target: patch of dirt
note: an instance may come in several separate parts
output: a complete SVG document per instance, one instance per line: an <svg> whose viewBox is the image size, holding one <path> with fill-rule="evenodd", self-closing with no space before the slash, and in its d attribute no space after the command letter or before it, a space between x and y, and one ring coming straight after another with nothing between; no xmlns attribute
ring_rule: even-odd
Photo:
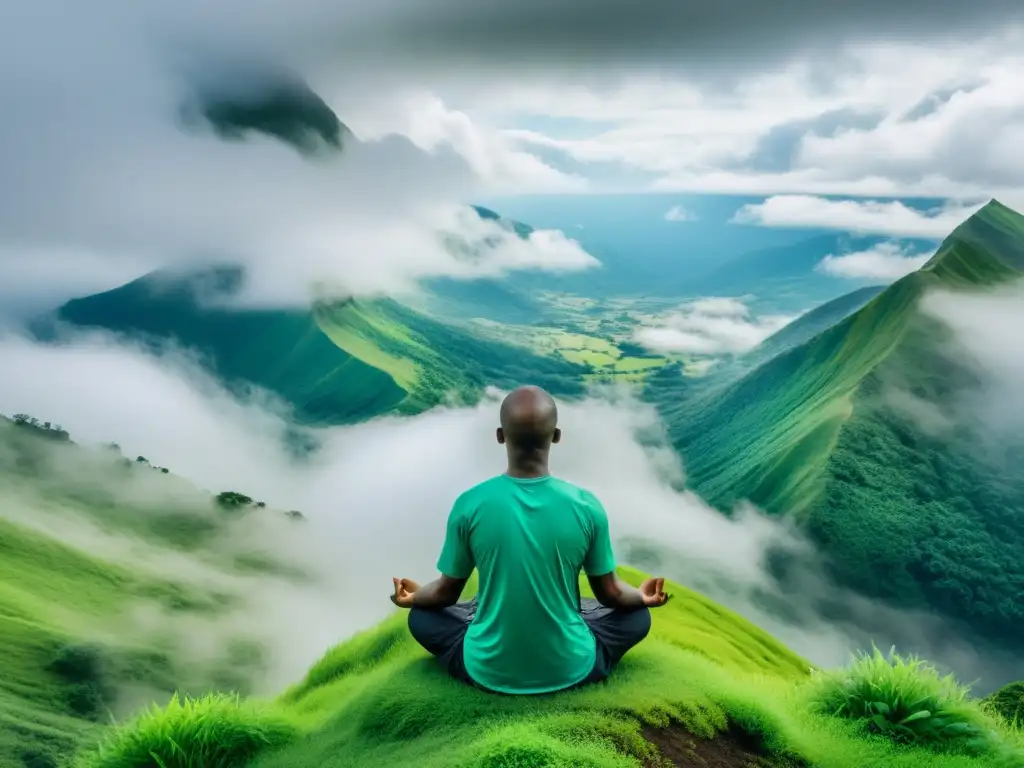
<svg viewBox="0 0 1024 768"><path fill-rule="evenodd" d="M658 750L661 758L645 763L646 768L806 768L804 762L785 757L772 756L765 749L761 738L734 727L710 740L698 738L680 725L674 724L666 729L643 726L641 735Z"/></svg>

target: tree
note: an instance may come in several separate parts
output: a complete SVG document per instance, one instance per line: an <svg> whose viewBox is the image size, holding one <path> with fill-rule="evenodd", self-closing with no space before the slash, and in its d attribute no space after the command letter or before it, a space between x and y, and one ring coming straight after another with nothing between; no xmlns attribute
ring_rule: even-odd
<svg viewBox="0 0 1024 768"><path fill-rule="evenodd" d="M253 502L252 498L246 495L237 492L229 491L219 493L216 498L217 504L225 509L236 509L242 507L250 506Z"/></svg>

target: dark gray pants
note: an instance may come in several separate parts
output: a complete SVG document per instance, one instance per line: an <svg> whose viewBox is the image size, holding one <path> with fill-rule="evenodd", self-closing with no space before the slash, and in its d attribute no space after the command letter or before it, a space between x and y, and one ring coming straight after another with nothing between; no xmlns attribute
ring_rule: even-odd
<svg viewBox="0 0 1024 768"><path fill-rule="evenodd" d="M586 598L581 601L581 614L595 638L597 655L594 666L589 675L575 687L606 679L625 654L647 636L651 627L650 609L644 608L632 611L622 611L602 606L596 599ZM411 608L408 619L410 632L420 645L437 658L450 676L468 684L482 688L471 679L466 670L463 659L463 646L466 633L476 611L478 601L459 602L454 606L438 610Z"/></svg>

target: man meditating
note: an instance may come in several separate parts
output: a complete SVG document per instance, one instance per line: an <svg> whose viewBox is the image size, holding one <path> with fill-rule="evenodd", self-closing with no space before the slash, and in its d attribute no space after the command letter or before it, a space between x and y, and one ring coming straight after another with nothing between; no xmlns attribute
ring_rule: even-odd
<svg viewBox="0 0 1024 768"><path fill-rule="evenodd" d="M507 396L501 406L497 443L506 445L507 471L468 490L456 499L448 519L445 541L438 561L439 579L422 586L408 579L394 578L393 603L410 610L409 627L414 638L441 662L451 676L480 688L504 694L540 694L562 690L606 678L625 653L644 639L652 626L649 609L665 604L664 578L647 579L638 590L617 578L606 513L596 496L548 473L549 446L560 441L555 401L538 387L520 387ZM478 596L469 602L457 602L474 568L479 572ZM578 578L583 569L597 599L580 601Z"/></svg>

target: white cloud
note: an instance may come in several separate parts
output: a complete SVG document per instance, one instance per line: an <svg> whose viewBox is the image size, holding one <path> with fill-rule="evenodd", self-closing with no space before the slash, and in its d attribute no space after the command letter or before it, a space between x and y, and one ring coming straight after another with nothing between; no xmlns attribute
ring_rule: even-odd
<svg viewBox="0 0 1024 768"><path fill-rule="evenodd" d="M963 205L954 203L924 211L917 210L900 201L838 200L806 195L778 195L767 198L763 203L743 205L731 220L736 223L775 227L814 228L842 230L864 234L878 234L899 237L942 239L984 204Z"/></svg>
<svg viewBox="0 0 1024 768"><path fill-rule="evenodd" d="M752 349L793 320L796 316L768 315L751 318L749 307L738 299L713 297L690 302L663 320L661 325L636 330L634 337L637 342L655 351L685 353L701 355L740 354Z"/></svg>
<svg viewBox="0 0 1024 768"><path fill-rule="evenodd" d="M449 146L459 153L493 193L568 192L585 192L589 186L583 177L563 173L546 164L535 155L521 150L497 129L482 122L482 118L472 119L467 112L449 108L437 94L422 91L389 101L383 108L371 113L365 111L352 122L365 138L380 139L393 132L407 136L415 145L428 152L434 152L440 147Z"/></svg>
<svg viewBox="0 0 1024 768"><path fill-rule="evenodd" d="M835 276L852 279L865 279L896 280L922 267L931 257L931 253L912 255L907 248L896 242L889 241L880 243L868 250L838 255L828 255L817 265L816 269Z"/></svg>
<svg viewBox="0 0 1024 768"><path fill-rule="evenodd" d="M691 212L687 210L681 205L674 205L664 215L664 220L671 222L677 222L692 221L696 220L696 216Z"/></svg>
<svg viewBox="0 0 1024 768"><path fill-rule="evenodd" d="M945 324L953 333L955 355L979 374L980 390L966 403L957 403L983 424L986 433L998 443L1005 443L1007 439L1019 446L1024 414L1020 394L1024 379L1024 335L1017 331L1024 327L1024 284L1019 283L993 290L974 292L931 291L918 303L921 311ZM1003 459L1010 457L1003 444Z"/></svg>
<svg viewBox="0 0 1024 768"><path fill-rule="evenodd" d="M534 230L525 239L499 222L479 217L472 209L462 206L421 204L417 211L409 211L402 220L385 219L377 223L367 219L344 233L338 227L346 221L323 221L327 228L293 233L293 250L289 261L276 261L268 250L257 251L265 259L249 263L253 269L237 302L248 305L273 306L308 303L312 285L339 295L401 294L415 291L418 279L441 275L465 278L498 277L515 270L534 269L562 272L587 269L600 263L577 242L559 230Z"/></svg>
<svg viewBox="0 0 1024 768"><path fill-rule="evenodd" d="M509 123L519 118L522 127L507 134L522 145L556 150L582 163L604 163L620 170L647 174L638 183L660 191L754 194L789 193L971 199L997 197L1024 202L1021 169L1012 150L1024 130L1023 101L1017 87L1021 30L1010 25L988 37L934 47L914 41L880 42L865 38L827 54L793 55L785 64L705 82L667 71L611 78L589 88L572 83L506 89L490 95L489 108L510 113ZM565 135L530 127L529 114L557 115L589 122Z"/></svg>

